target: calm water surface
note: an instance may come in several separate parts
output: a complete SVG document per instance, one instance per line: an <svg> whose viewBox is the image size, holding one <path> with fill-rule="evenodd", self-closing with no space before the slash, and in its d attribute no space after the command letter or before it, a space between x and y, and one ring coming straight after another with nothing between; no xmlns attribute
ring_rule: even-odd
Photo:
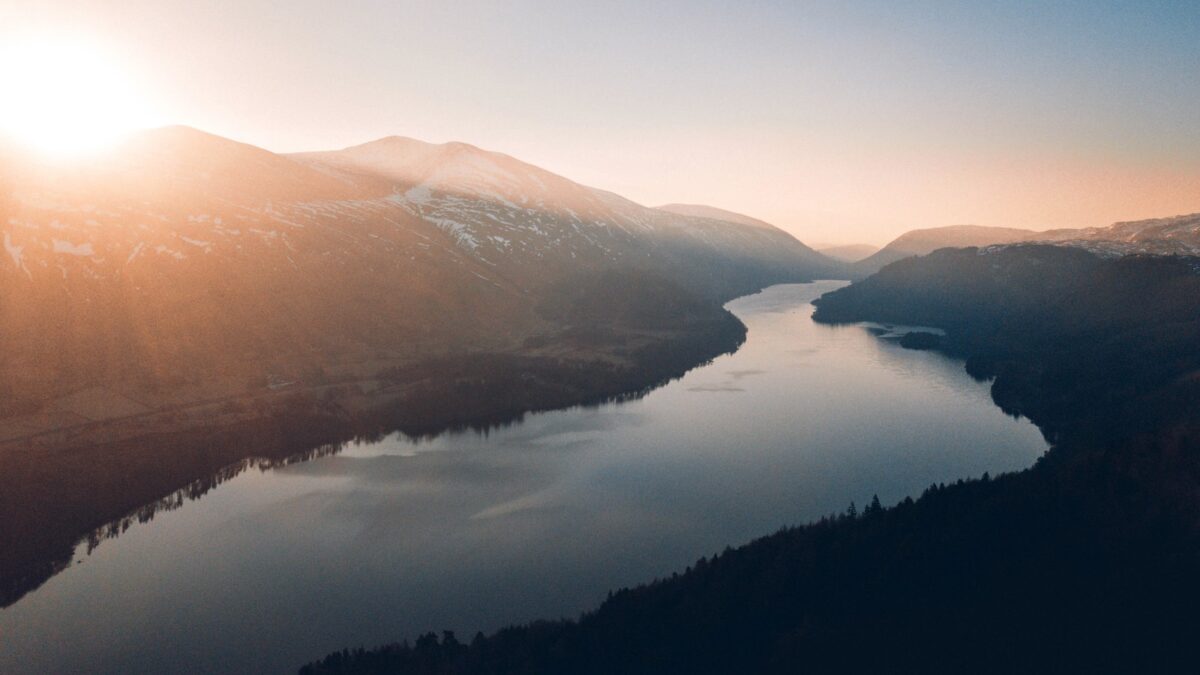
<svg viewBox="0 0 1200 675"><path fill-rule="evenodd" d="M933 353L904 350L859 328L814 325L809 301L842 282L778 286L728 305L750 328L745 346L634 402L532 415L518 425L486 434L450 434L419 443L398 437L345 448L340 454L269 471L249 470L199 499L103 543L89 555L82 546L72 566L0 614L0 672L287 672L338 647L391 642L427 630L455 629L462 639L515 621L575 615L603 600L607 590L680 570L699 556L878 496L887 505L937 482L1025 468L1047 449L1039 432L1028 421L1009 418L991 403L986 384L971 381L959 363Z"/></svg>

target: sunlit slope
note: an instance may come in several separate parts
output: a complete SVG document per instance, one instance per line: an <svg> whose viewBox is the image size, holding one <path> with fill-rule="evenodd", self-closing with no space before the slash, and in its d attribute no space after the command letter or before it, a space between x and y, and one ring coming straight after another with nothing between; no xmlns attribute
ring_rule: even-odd
<svg viewBox="0 0 1200 675"><path fill-rule="evenodd" d="M618 195L588 187L512 157L459 142L435 145L400 137L391 137L338 151L297 155L297 159L323 170L370 174L393 182L393 201L445 231L463 251L517 279L529 279L530 274L622 265L652 269L703 294L727 298L777 280L792 280L844 274L839 264L817 254L785 232L760 221L748 225L746 217L713 209L711 214L684 214L644 207Z"/></svg>
<svg viewBox="0 0 1200 675"><path fill-rule="evenodd" d="M527 325L529 312L519 292L463 251L442 230L385 199L388 192L369 180L345 181L274 154L188 129L158 130L91 164L75 167L29 166L11 183L2 221L4 254L0 259L0 378L19 396L3 397L10 404L88 385L126 383L163 389L226 376L252 383L272 374L287 377L344 358L381 350L403 354L470 343L506 342L505 325Z"/></svg>
<svg viewBox="0 0 1200 675"><path fill-rule="evenodd" d="M276 381L321 380L349 364L372 365L465 349L513 349L554 323L537 312L538 303L581 275L627 269L653 275L712 303L780 281L800 281L831 273L801 243L780 230L662 212L586 187L513 158L462 144L433 145L394 137L339 152L284 156L182 126L145 132L115 150L82 163L47 163L11 151L0 153L0 240L0 376L4 415L30 411L51 398L99 386L158 401L248 390Z"/></svg>

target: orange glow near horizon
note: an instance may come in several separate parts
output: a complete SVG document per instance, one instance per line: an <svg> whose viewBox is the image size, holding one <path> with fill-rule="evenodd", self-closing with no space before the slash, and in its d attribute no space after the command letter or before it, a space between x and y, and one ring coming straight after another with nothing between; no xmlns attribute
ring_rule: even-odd
<svg viewBox="0 0 1200 675"><path fill-rule="evenodd" d="M673 2L533 3L456 2L344 3L298 0L283 14L275 3L253 0L231 3L146 0L59 0L0 3L0 142L12 139L62 161L101 150L133 130L178 123L279 153L337 149L396 134L433 142L460 141L508 154L588 186L609 190L645 205L680 203L706 204L765 220L809 243L882 245L908 230L962 224L1042 229L1093 227L1200 211L1200 88L1193 85L1200 60L1193 28L1200 16L1187 2L1144 8L1145 3L1093 3L1085 7L958 3L933 13L905 3L713 3L684 11ZM732 54L714 44L740 45Z"/></svg>
<svg viewBox="0 0 1200 675"><path fill-rule="evenodd" d="M79 40L56 38L33 38L0 45L0 90L5 92L6 104L0 108L0 133L40 153L56 158L80 156L109 147L131 132L155 124L148 100L138 90L128 72L100 48Z"/></svg>

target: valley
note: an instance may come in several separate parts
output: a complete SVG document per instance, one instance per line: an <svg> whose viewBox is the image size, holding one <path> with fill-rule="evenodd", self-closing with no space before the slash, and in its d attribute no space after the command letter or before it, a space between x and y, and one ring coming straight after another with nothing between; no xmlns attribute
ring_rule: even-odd
<svg viewBox="0 0 1200 675"><path fill-rule="evenodd" d="M13 0L0 3L0 673L397 675L1192 674L1200 667L1200 164L1200 3L960 2L354 2Z"/></svg>
<svg viewBox="0 0 1200 675"><path fill-rule="evenodd" d="M433 632L375 648L336 651L303 667L301 673L678 672L1014 672L1047 671L1089 672L1186 671L1191 660L1200 585L1196 583L1200 430L1199 426L1200 259L1156 256L1101 257L1075 246L1022 245L944 250L894 263L866 280L830 291L816 300L815 322L857 331L856 321L919 324L946 329L937 347L966 360L960 367L990 391L990 400L1009 414L1033 419L1053 446L1028 469L931 484L917 497L876 500L700 558L668 575L611 592L605 601L573 619L541 620L511 626L464 642Z"/></svg>
<svg viewBox="0 0 1200 675"><path fill-rule="evenodd" d="M1006 416L991 403L986 386L966 376L960 362L880 341L862 327L832 328L812 323L810 300L844 282L778 285L726 305L748 330L738 350L693 369L703 355L670 350L642 363L648 374L671 353L689 362L649 391L636 380L613 382L623 393L582 406L492 420L492 425L433 434L401 423L408 433L387 433L386 425L348 435L318 425L315 413L301 410L269 433L223 438L210 449L228 448L229 465L118 519L66 550L66 566L0 614L0 629L20 646L0 656L0 671L16 661L54 671L89 665L102 670L285 671L345 644L386 642L437 626L465 636L546 615L573 614L600 602L609 590L681 569L698 555L778 527L842 510L851 499L865 507L874 495L888 503L918 494L929 482L1020 469L1034 462L1047 446L1035 426ZM159 476L180 476L206 454L181 442L150 445L157 460L138 472L122 454L109 455L108 470L81 464L71 484L60 484L50 501L16 483L20 503L36 504L43 531L63 524L48 517L67 505L66 495L125 496ZM545 372L538 364L517 360L512 378L478 363L444 364L435 369L472 386L428 392L394 411L401 417L427 410L465 415L502 402L537 408L522 381ZM83 615L61 611L63 597L112 616L97 639ZM64 650L35 650L46 626L52 626ZM598 390L602 381L588 368L579 390ZM150 632L161 637L130 652L130 640ZM291 456L263 455L288 441L294 444ZM237 462L238 448L263 459Z"/></svg>
<svg viewBox="0 0 1200 675"><path fill-rule="evenodd" d="M530 412L635 395L737 346L746 329L720 305L727 299L774 283L837 274L840 267L776 228L714 209L697 216L652 209L582 186L513 158L459 143L435 145L395 137L337 152L283 156L186 128L149 131L90 165L69 170L16 155L3 164L23 169L7 186L0 220L9 256L0 259L0 483L0 603L12 603L64 566L76 541L249 457L278 461L325 444L397 431L418 435L506 423Z"/></svg>
<svg viewBox="0 0 1200 675"><path fill-rule="evenodd" d="M959 226L912 232L853 264L825 256L762 220L708 206L676 203L650 209L503 155L458 142L436 145L395 136L338 151L279 155L183 127L150 131L92 165L68 173L51 164L27 163L3 195L6 258L0 258L0 341L0 541L0 604L21 607L25 597L107 541L210 493L250 468L269 472L336 454L352 443L374 443L395 434L436 440L449 432L502 429L540 412L634 400L743 344L747 327L722 306L727 300L777 284L833 277L860 280L817 301L819 322L875 321L945 327L946 337L903 336L898 347L936 349L963 359L972 376L996 379L990 391L1002 410L1032 419L1055 445L1052 457L1139 429L1152 436L1174 419L1189 419L1187 384L1163 388L1170 377L1185 377L1178 361L1113 362L1133 348L1185 354L1191 328L1155 329L1162 316L1191 316L1188 258L1146 257L1144 253L1193 253L1200 220L1187 216L1088 229L1039 232ZM1058 345L1099 333L1111 335L1110 351L1076 360ZM1139 305L1120 288L1133 277L1135 289L1184 284ZM1045 335L1032 341L1004 323L1012 316L1033 317ZM1141 328L1101 323L1104 302L1114 303ZM1155 389L1156 402L1126 406L1129 387ZM1109 405L1086 399L1082 392L1114 389ZM1046 283L1064 283L1058 303L1046 304ZM980 277L984 261L998 261L1000 278ZM978 317L981 306L995 308L991 324ZM3 166L32 161L11 155Z"/></svg>

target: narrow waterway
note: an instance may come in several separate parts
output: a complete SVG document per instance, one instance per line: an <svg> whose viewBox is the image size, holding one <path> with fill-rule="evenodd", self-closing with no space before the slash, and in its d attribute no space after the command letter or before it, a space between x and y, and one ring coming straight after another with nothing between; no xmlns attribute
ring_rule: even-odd
<svg viewBox="0 0 1200 675"><path fill-rule="evenodd" d="M1006 416L990 401L987 385L970 379L960 363L934 353L905 350L860 328L814 325L809 302L842 282L776 286L728 305L750 328L745 346L635 401L532 415L517 425L485 434L449 434L419 443L395 436L374 444L352 445L335 455L267 471L249 470L202 497L75 556L76 563L0 614L0 672L286 672L335 648L395 641L428 630L455 629L462 640L513 622L573 615L602 601L607 590L678 571L702 555L878 497L888 505L933 483L1027 468L1047 447L1031 423Z"/></svg>

